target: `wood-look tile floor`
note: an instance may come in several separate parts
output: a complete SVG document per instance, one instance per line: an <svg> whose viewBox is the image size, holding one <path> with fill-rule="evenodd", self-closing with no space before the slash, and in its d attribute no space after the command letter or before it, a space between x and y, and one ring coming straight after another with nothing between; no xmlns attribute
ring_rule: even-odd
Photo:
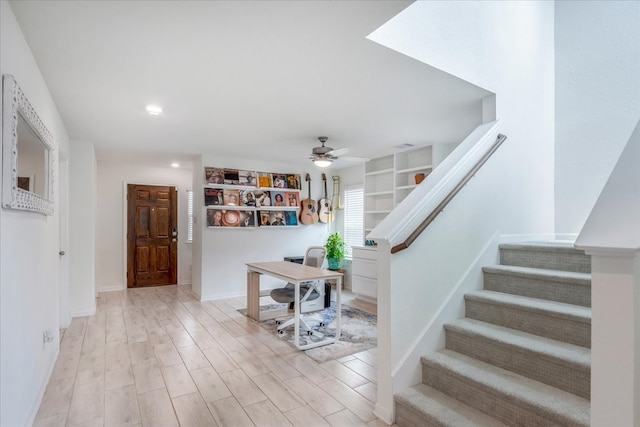
<svg viewBox="0 0 640 427"><path fill-rule="evenodd" d="M200 303L184 285L99 293L96 315L73 319L69 327L63 331L60 353L39 409L34 426L259 426L384 426L372 413L376 395L376 349L319 364L236 310L246 307L246 298L238 298ZM356 300L349 301L348 292L343 292L345 303L356 305ZM375 306L358 303L360 309L375 310Z"/></svg>

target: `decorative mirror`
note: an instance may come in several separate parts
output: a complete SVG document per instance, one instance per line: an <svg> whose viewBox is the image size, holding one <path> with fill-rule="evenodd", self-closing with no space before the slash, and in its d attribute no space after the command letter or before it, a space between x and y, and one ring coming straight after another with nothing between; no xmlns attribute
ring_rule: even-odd
<svg viewBox="0 0 640 427"><path fill-rule="evenodd" d="M49 215L54 213L54 186L55 152L54 141L52 135L44 125L16 82L13 76L4 74L3 79L2 139L3 159L3 166L2 206L8 208L33 211Z"/></svg>

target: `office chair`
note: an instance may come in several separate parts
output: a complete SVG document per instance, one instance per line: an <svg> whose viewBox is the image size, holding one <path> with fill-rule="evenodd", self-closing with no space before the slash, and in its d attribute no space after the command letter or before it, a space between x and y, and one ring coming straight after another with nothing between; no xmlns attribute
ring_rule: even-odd
<svg viewBox="0 0 640 427"><path fill-rule="evenodd" d="M325 289L324 280L318 280L316 281L304 282L300 284L300 313L302 314L325 309ZM285 287L281 288L273 289L270 293L271 298L280 303L287 303L290 310L294 310L295 298L295 285L289 282ZM322 268L326 255L326 248L322 246L311 246L307 250L303 260L303 265ZM312 334L312 323L322 323L322 319L313 319L300 316L300 330ZM278 333L283 335L285 327L294 326L295 316L285 321L281 319L276 319Z"/></svg>

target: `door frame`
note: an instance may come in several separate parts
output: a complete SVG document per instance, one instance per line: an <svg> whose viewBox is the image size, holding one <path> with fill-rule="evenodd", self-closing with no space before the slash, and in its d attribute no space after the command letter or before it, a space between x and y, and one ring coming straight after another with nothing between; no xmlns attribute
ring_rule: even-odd
<svg viewBox="0 0 640 427"><path fill-rule="evenodd" d="M124 290L128 289L127 273L128 265L128 197L128 184L138 185L161 186L175 187L176 197L176 214L178 217L176 223L178 231L178 244L176 247L176 284L179 284L180 262L180 237L179 212L180 208L179 191L180 187L178 185L165 183L153 183L137 181L131 181L123 180L123 187L122 198L123 228L122 249L123 253L122 264L123 268L122 277L122 289Z"/></svg>

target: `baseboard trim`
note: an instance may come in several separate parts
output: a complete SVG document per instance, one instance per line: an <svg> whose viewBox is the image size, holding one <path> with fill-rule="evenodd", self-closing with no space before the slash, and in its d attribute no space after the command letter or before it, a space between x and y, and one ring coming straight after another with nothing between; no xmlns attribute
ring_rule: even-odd
<svg viewBox="0 0 640 427"><path fill-rule="evenodd" d="M517 243L529 241L553 241L557 239L557 235L552 233L545 233L541 234L504 234L500 236L500 243Z"/></svg>
<svg viewBox="0 0 640 427"><path fill-rule="evenodd" d="M83 311L73 312L71 313L71 317L73 318L78 317L82 317L91 316L96 314L96 310L94 309L92 310Z"/></svg>
<svg viewBox="0 0 640 427"><path fill-rule="evenodd" d="M394 414L391 414L383 408L382 408L377 404L376 403L374 410L372 411L375 416L387 425L389 425L389 426L394 424Z"/></svg>
<svg viewBox="0 0 640 427"><path fill-rule="evenodd" d="M33 425L35 421L37 414L42 402L43 397L50 380L60 351L60 347L58 346L52 359L51 363L50 363L44 380L41 384L36 398L29 411L27 422L25 425Z"/></svg>
<svg viewBox="0 0 640 427"><path fill-rule="evenodd" d="M98 289L97 288L97 292L107 292L118 291L126 289L126 286L111 286L109 287L102 287Z"/></svg>
<svg viewBox="0 0 640 427"><path fill-rule="evenodd" d="M214 301L226 299L231 298L242 297L246 297L246 293L239 293L239 294L217 295L203 295L200 299L201 302L206 301Z"/></svg>
<svg viewBox="0 0 640 427"><path fill-rule="evenodd" d="M76 311L72 311L71 310L70 315L72 318L77 317L81 317L95 315L96 313L96 300L94 299L92 308L83 310Z"/></svg>
<svg viewBox="0 0 640 427"><path fill-rule="evenodd" d="M578 237L578 233L556 233L556 240L564 240L568 241L575 242Z"/></svg>

